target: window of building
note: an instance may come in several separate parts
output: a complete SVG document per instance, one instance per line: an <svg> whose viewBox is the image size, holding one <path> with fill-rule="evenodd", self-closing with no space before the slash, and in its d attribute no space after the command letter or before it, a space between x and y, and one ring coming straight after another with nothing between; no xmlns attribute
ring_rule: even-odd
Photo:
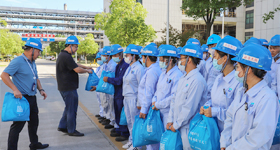
<svg viewBox="0 0 280 150"><path fill-rule="evenodd" d="M245 42L252 37L253 37L253 32L245 32Z"/></svg>
<svg viewBox="0 0 280 150"><path fill-rule="evenodd" d="M253 28L254 20L254 10L250 10L252 11L246 11L245 29L248 29Z"/></svg>
<svg viewBox="0 0 280 150"><path fill-rule="evenodd" d="M254 5L254 1L251 2L253 3L246 5L246 8L253 7Z"/></svg>
<svg viewBox="0 0 280 150"><path fill-rule="evenodd" d="M142 4L142 0L136 0L136 2L140 2L138 3Z"/></svg>

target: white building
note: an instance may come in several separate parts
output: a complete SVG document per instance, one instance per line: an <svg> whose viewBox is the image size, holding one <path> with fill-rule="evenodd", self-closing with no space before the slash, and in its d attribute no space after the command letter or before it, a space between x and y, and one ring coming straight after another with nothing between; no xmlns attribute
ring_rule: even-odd
<svg viewBox="0 0 280 150"><path fill-rule="evenodd" d="M276 34L280 34L280 12L275 13L274 20L269 20L265 25L262 20L262 16L272 10L279 6L280 0L255 0L251 5L245 6L241 5L241 6L237 8L233 8L225 11L225 35L230 35L235 37L243 43L248 39L253 36L257 38L264 38L269 41L271 37ZM157 33L157 39L154 41L161 41L162 33L158 32L166 27L167 17L167 0L135 0L142 4L144 8L146 8L148 12L146 20L145 20L148 25L152 25ZM195 21L191 17L187 17L181 10L182 0L170 0L169 5L169 23L175 28L182 31L189 28L194 28L201 31L206 31L206 26L204 21L202 18ZM222 27L222 17L217 16L215 20L212 28L211 33L219 34L221 37ZM109 6L111 0L104 0L104 12L109 12ZM104 41L104 45L110 45L108 40L105 36Z"/></svg>

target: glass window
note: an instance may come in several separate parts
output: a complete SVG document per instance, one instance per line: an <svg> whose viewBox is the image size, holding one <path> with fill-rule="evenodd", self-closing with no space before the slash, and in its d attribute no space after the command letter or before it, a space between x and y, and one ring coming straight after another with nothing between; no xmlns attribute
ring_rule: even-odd
<svg viewBox="0 0 280 150"><path fill-rule="evenodd" d="M136 2L140 2L138 3L142 4L142 0L136 0Z"/></svg>
<svg viewBox="0 0 280 150"><path fill-rule="evenodd" d="M245 29L248 29L253 28L254 20L254 10L250 10L252 11L246 11Z"/></svg>
<svg viewBox="0 0 280 150"><path fill-rule="evenodd" d="M245 42L252 37L253 37L253 32L245 32Z"/></svg>
<svg viewBox="0 0 280 150"><path fill-rule="evenodd" d="M246 5L246 8L253 7L254 5L254 1L251 2L253 3Z"/></svg>

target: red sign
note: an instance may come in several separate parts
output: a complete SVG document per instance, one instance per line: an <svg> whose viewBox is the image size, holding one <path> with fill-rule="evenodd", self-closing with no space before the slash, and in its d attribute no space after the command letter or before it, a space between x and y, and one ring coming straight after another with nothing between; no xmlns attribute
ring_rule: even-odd
<svg viewBox="0 0 280 150"><path fill-rule="evenodd" d="M36 37L34 38L43 37L55 37L55 35L53 34L32 34L28 33L26 34L22 34L22 37Z"/></svg>

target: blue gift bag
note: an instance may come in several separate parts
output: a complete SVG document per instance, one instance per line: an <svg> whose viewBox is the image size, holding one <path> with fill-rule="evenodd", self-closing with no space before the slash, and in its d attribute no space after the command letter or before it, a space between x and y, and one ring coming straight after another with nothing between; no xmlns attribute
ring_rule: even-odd
<svg viewBox="0 0 280 150"><path fill-rule="evenodd" d="M177 129L176 132L174 132L170 130L166 130L163 134L160 142L160 150L183 150L183 145L180 132Z"/></svg>
<svg viewBox="0 0 280 150"><path fill-rule="evenodd" d="M161 139L162 135L164 132L164 128L160 115L160 111L158 110L153 110L151 106L150 109L146 119L144 129L145 129L143 135L146 140L154 141L159 143Z"/></svg>
<svg viewBox="0 0 280 150"><path fill-rule="evenodd" d="M86 91L90 91L92 88L92 86L94 86L98 85L99 81L99 79L95 72L92 70L93 73L91 74L89 74L87 82L85 88Z"/></svg>
<svg viewBox="0 0 280 150"><path fill-rule="evenodd" d="M192 149L197 150L219 150L220 148L220 142L219 144L220 139L220 135L218 127L216 122L214 118L210 118L205 116L198 113L197 113L190 123L190 128L188 136L189 142L191 146Z"/></svg>
<svg viewBox="0 0 280 150"><path fill-rule="evenodd" d="M279 115L278 122L276 128L275 135L274 136L272 145L280 144L280 117ZM279 101L280 103L280 100Z"/></svg>
<svg viewBox="0 0 280 150"><path fill-rule="evenodd" d="M99 81L96 91L96 92L100 92L105 93L112 95L114 94L114 86L111 84L107 82L104 82L103 79L104 77L108 77L113 78L115 77L115 72L104 71L103 70L100 78Z"/></svg>
<svg viewBox="0 0 280 150"><path fill-rule="evenodd" d="M135 116L135 121L133 126L132 135L133 143L133 147L137 147L153 144L159 143L158 142L150 141L145 139L143 135L144 132L143 132L145 125L145 123L146 119L140 118L139 119L139 115Z"/></svg>
<svg viewBox="0 0 280 150"><path fill-rule="evenodd" d="M2 112L1 117L3 122L10 121L29 121L30 112L30 108L29 103L25 97L22 97L22 99L14 97L14 94L7 92L6 93L4 99L2 110Z"/></svg>
<svg viewBox="0 0 280 150"><path fill-rule="evenodd" d="M119 125L127 125L127 121L126 116L124 110L124 106L122 109L120 120Z"/></svg>

